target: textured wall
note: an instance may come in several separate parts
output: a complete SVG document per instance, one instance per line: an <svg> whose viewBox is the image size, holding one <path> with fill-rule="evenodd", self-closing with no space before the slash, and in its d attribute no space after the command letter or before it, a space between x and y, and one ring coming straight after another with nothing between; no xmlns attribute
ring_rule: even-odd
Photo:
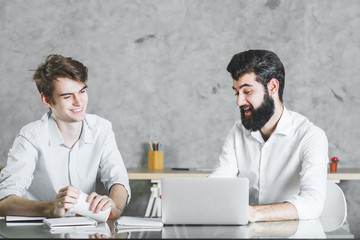
<svg viewBox="0 0 360 240"><path fill-rule="evenodd" d="M0 114L0 165L5 165L8 150L21 127L31 121L39 119L46 110L31 79L33 70L49 53L57 53L80 60L89 67L89 111L111 120L126 167L147 167L147 142L151 140L162 141L165 145L165 166L213 168L216 163L224 138L239 116L233 94L231 78L225 69L233 54L251 48L264 48L276 52L283 61L287 73L284 100L287 107L306 116L328 134L330 156L338 156L343 167L357 167L360 163L360 130L356 125L360 120L358 110L360 86L358 77L360 73L360 0L283 1L279 0L242 1L226 0L181 1L177 0L147 0L141 1L98 0L57 1L43 0L0 0ZM355 182L343 185L345 190L350 189Z"/></svg>

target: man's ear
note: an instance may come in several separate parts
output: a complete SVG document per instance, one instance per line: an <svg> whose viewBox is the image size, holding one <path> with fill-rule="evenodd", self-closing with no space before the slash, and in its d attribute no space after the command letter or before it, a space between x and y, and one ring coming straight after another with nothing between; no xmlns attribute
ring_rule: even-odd
<svg viewBox="0 0 360 240"><path fill-rule="evenodd" d="M41 95L41 99L44 104L45 105L50 108L51 106L52 108L52 104L50 98L45 96L42 92Z"/></svg>
<svg viewBox="0 0 360 240"><path fill-rule="evenodd" d="M274 95L274 94L278 93L279 87L279 82L276 78L272 78L268 83L267 85L268 91L270 95Z"/></svg>

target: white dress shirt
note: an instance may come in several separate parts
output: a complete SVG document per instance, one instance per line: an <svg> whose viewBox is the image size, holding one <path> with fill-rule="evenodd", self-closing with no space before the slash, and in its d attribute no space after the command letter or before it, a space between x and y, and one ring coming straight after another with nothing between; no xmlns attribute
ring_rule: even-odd
<svg viewBox="0 0 360 240"><path fill-rule="evenodd" d="M326 195L327 168L328 158L328 142L324 131L314 125L306 118L299 114L288 110L284 107L283 113L274 131L266 142L262 138L260 131L251 132L245 129L240 121L236 122L226 139L219 160L219 165L209 177L236 177L239 172L241 177L248 178L250 183L249 190L249 201L250 205L258 205L289 202L293 204L296 208L300 219L310 219L319 217L322 210Z"/></svg>
<svg viewBox="0 0 360 240"><path fill-rule="evenodd" d="M0 182L0 199L10 195L16 195L28 199L40 201L55 201L56 195L61 188L71 185L88 194L95 191L96 179L98 172L100 173L100 178L105 187L108 192L113 184L120 184L124 186L128 193L128 203L131 195L127 172L120 153L117 146L111 123L108 121L95 115L87 114L83 123L82 132L80 138L71 149L66 145L53 116L50 111L39 120L31 123L22 128L20 132L17 136L12 147L9 151L7 165L2 171L2 178Z"/></svg>

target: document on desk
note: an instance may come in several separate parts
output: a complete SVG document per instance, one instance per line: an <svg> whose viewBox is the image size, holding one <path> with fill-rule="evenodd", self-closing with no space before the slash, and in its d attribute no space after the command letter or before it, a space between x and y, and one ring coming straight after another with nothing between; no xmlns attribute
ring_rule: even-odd
<svg viewBox="0 0 360 240"><path fill-rule="evenodd" d="M118 228L138 228L136 229L145 228L162 228L163 226L162 219L160 218L146 218L140 217L124 216L119 217L114 223L115 227Z"/></svg>
<svg viewBox="0 0 360 240"><path fill-rule="evenodd" d="M67 232L73 230L94 228L97 226L97 222L93 219L85 217L65 217L61 218L48 218L43 220L44 226L49 229L50 229L50 232Z"/></svg>
<svg viewBox="0 0 360 240"><path fill-rule="evenodd" d="M6 225L9 226L14 226L31 225L42 225L45 218L46 217L38 217L20 216L7 216L5 217Z"/></svg>

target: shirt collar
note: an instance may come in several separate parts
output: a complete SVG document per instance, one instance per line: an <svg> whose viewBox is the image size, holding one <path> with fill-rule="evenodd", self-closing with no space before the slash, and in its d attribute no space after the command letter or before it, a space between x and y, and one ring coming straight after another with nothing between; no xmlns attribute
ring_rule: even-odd
<svg viewBox="0 0 360 240"><path fill-rule="evenodd" d="M58 127L54 117L51 111L50 111L46 114L45 114L43 118L48 118L49 136L49 145L66 145ZM79 141L79 147L81 147L88 143L90 143L89 144L94 142L93 135L92 126L90 126L86 116L83 122L83 127Z"/></svg>
<svg viewBox="0 0 360 240"><path fill-rule="evenodd" d="M50 110L47 114L48 119L49 137L49 144L50 146L55 145L65 145L65 143L63 138L59 130L54 117L51 111Z"/></svg>
<svg viewBox="0 0 360 240"><path fill-rule="evenodd" d="M289 112L284 105L284 109L281 117L277 125L275 130L274 130L273 134L281 134L286 136L286 135L290 134L291 128L291 117Z"/></svg>
<svg viewBox="0 0 360 240"><path fill-rule="evenodd" d="M88 117L86 116L84 121L83 122L83 127L80 139L79 140L79 145L80 147L86 144L89 144L94 143L93 128L93 127L89 122Z"/></svg>

